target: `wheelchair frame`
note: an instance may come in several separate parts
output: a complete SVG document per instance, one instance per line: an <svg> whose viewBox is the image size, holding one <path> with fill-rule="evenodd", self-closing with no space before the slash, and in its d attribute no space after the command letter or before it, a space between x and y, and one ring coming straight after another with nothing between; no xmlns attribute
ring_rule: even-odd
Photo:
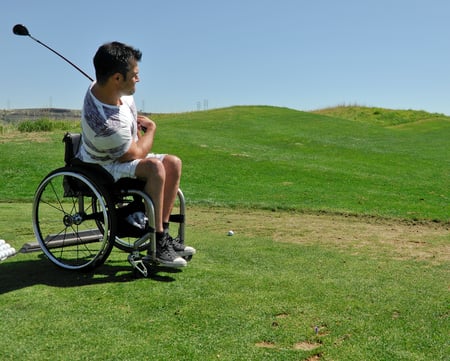
<svg viewBox="0 0 450 361"><path fill-rule="evenodd" d="M143 190L144 182L136 179L126 178L116 181L102 166L83 162L76 158L81 140L81 134L66 133L63 139L65 146L65 166L52 171L40 183L35 193L32 212L33 229L39 245L51 262L64 269L90 271L103 264L110 254L114 246L129 254L128 259L134 270L146 277L151 267L157 266L154 205L151 199ZM179 188L174 209L179 212L170 216L170 222L178 224L178 238L183 244L185 235L185 197ZM148 219L148 226L142 230L129 224L122 218L133 210L144 211ZM140 252L149 251L145 262ZM191 256L185 259L190 262Z"/></svg>

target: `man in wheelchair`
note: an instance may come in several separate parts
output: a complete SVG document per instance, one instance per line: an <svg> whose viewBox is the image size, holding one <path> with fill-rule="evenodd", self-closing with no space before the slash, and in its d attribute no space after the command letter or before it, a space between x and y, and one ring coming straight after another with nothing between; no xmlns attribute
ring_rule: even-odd
<svg viewBox="0 0 450 361"><path fill-rule="evenodd" d="M133 96L136 84L139 80L139 72L138 63L143 55L140 51L120 42L112 42L100 46L94 57L94 64L97 80L91 84L85 96L82 113L82 140L78 156L83 162L99 164L107 170L116 181L122 178L138 178L145 182L144 190L151 198L154 204L156 240L156 257L161 264L171 267L182 267L186 265L185 256L193 256L195 249L185 245L170 236L168 228L170 215L176 198L180 182L182 161L175 155L151 153L157 125L149 118L138 114Z"/></svg>

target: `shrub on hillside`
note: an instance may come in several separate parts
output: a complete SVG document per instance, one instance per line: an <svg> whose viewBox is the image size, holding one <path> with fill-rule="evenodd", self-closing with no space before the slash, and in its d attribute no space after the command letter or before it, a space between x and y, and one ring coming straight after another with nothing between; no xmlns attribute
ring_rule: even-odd
<svg viewBox="0 0 450 361"><path fill-rule="evenodd" d="M45 119L45 118L34 121L28 120L21 122L18 126L18 130L21 132L42 132L58 130L63 130L74 127L74 122L66 121L60 121Z"/></svg>

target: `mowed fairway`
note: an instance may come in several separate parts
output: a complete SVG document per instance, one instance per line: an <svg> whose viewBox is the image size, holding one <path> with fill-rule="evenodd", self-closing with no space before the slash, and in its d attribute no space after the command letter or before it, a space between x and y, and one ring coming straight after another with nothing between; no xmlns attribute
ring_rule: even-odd
<svg viewBox="0 0 450 361"><path fill-rule="evenodd" d="M0 352L2 360L425 360L445 360L450 352L449 342L450 187L450 120L443 115L409 111L391 111L375 108L345 107L310 113L271 107L237 107L200 112L153 116L158 125L156 150L180 155L184 168L182 187L188 202L187 239L199 252L183 271L162 270L148 279L134 279L125 254L115 250L105 265L92 274L72 273L57 269L39 253L21 254L0 263L0 294L2 325ZM31 203L36 186L47 173L63 164L63 132L21 133L6 127L0 139L0 164L3 179L0 188L0 236L17 248L33 239L31 223ZM75 122L67 130L79 131ZM236 234L226 236L231 228Z"/></svg>

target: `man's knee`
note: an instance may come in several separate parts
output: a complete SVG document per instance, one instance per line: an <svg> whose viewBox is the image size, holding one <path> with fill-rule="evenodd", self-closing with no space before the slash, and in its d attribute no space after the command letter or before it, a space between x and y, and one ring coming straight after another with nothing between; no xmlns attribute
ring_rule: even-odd
<svg viewBox="0 0 450 361"><path fill-rule="evenodd" d="M181 174L182 164L182 162L180 158L174 155L166 155L163 161L166 170L179 174Z"/></svg>
<svg viewBox="0 0 450 361"><path fill-rule="evenodd" d="M155 177L165 179L165 168L163 164L159 159L155 158L147 158L141 160L138 165L136 169L136 176L139 178L150 179Z"/></svg>

